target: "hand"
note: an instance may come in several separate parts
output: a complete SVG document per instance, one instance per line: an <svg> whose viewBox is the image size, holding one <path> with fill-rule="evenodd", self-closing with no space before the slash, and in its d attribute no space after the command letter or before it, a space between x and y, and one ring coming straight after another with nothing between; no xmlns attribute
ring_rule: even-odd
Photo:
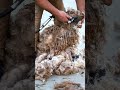
<svg viewBox="0 0 120 90"><path fill-rule="evenodd" d="M59 11L59 12L56 16L57 20L61 21L62 22L66 22L64 23L68 22L68 20L72 17L70 16L66 13L63 11Z"/></svg>
<svg viewBox="0 0 120 90"><path fill-rule="evenodd" d="M80 13L84 15L84 18L80 21L79 21L77 26L78 28L82 28L82 24L84 23L85 15L85 13L84 12Z"/></svg>

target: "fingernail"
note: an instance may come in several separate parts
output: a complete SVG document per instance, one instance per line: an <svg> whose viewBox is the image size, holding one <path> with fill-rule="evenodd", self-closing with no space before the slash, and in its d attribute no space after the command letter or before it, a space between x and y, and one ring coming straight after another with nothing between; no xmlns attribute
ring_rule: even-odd
<svg viewBox="0 0 120 90"><path fill-rule="evenodd" d="M69 18L72 19L72 17Z"/></svg>

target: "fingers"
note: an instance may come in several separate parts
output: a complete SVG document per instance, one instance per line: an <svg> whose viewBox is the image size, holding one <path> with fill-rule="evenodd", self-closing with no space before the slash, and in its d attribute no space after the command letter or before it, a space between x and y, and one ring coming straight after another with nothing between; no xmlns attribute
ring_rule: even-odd
<svg viewBox="0 0 120 90"><path fill-rule="evenodd" d="M70 16L66 13L64 11L65 15L64 21L65 23L69 21L70 18L71 20L71 16Z"/></svg>
<svg viewBox="0 0 120 90"><path fill-rule="evenodd" d="M58 20L65 23L68 22L68 21L71 17L66 13L63 11L59 11L59 15L57 16L56 16Z"/></svg>
<svg viewBox="0 0 120 90"><path fill-rule="evenodd" d="M79 21L77 26L78 28L82 28L82 24L84 23L84 19L80 20L82 21Z"/></svg>
<svg viewBox="0 0 120 90"><path fill-rule="evenodd" d="M78 28L82 28L82 24L84 23L85 18L85 13L83 11L82 13L84 16L84 18L80 21L79 21L77 26Z"/></svg>
<svg viewBox="0 0 120 90"><path fill-rule="evenodd" d="M79 21L77 27L78 28L82 28L82 21Z"/></svg>
<svg viewBox="0 0 120 90"><path fill-rule="evenodd" d="M66 15L66 16L68 20L72 18L72 17L67 14Z"/></svg>

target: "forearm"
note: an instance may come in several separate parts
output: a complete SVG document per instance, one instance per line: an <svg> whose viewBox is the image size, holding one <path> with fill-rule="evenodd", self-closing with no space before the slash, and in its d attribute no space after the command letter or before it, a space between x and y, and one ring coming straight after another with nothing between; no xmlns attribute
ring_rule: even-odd
<svg viewBox="0 0 120 90"><path fill-rule="evenodd" d="M36 4L42 8L46 10L56 16L58 13L59 15L59 10L52 5L48 0L36 0Z"/></svg>
<svg viewBox="0 0 120 90"><path fill-rule="evenodd" d="M85 13L85 0L76 0L77 7L78 11L79 9L80 11Z"/></svg>

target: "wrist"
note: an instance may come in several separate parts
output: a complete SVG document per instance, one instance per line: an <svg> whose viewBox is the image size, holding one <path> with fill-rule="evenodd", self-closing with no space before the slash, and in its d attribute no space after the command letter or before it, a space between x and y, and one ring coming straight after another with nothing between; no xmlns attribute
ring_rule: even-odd
<svg viewBox="0 0 120 90"><path fill-rule="evenodd" d="M52 14L56 17L58 17L60 15L60 11L57 9L53 11Z"/></svg>

